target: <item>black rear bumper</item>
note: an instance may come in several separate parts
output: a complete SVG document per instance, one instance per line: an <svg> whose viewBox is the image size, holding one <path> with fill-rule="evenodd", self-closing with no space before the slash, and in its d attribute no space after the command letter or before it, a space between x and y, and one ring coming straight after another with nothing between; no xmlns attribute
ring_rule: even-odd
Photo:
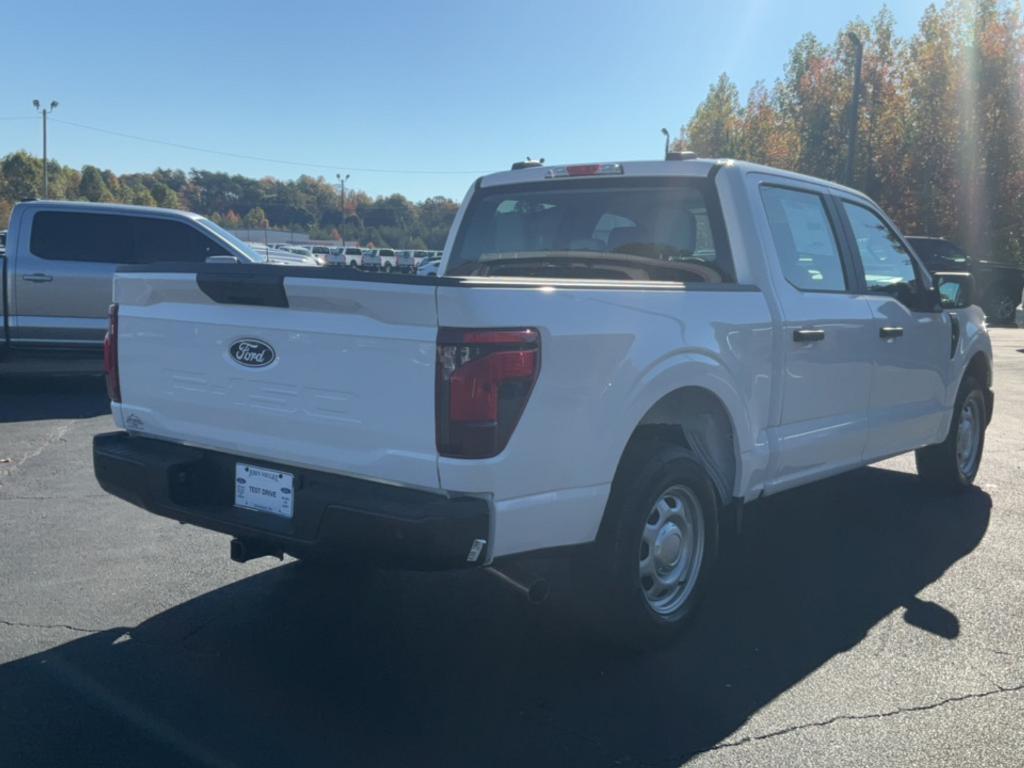
<svg viewBox="0 0 1024 768"><path fill-rule="evenodd" d="M177 444L118 432L93 437L94 472L102 489L156 514L224 533L300 557L325 557L402 568L435 570L471 567L486 562L490 507L484 499L471 496L453 496L399 487ZM234 506L234 468L237 460L295 474L293 518L287 519ZM477 549L477 556L470 560L472 550Z"/></svg>

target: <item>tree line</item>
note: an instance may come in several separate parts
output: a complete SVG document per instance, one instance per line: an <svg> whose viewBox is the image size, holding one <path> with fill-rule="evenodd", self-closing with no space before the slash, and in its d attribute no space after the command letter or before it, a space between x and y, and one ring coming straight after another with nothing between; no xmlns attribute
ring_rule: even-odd
<svg viewBox="0 0 1024 768"><path fill-rule="evenodd" d="M442 248L459 204L439 195L416 203L399 194L375 197L358 190L347 190L343 201L340 191L321 177L302 176L290 182L267 177L259 179L210 171L158 169L150 173L117 174L88 164L80 170L49 160L48 191L51 199L85 200L185 209L197 212L228 228L274 229L309 233L313 239L341 239L373 245L437 250ZM0 158L0 228L5 228L14 202L42 196L43 172L42 160L22 150Z"/></svg>
<svg viewBox="0 0 1024 768"><path fill-rule="evenodd" d="M847 24L829 44L808 33L791 49L783 74L773 84L758 81L743 100L727 74L720 75L681 132L676 145L706 156L744 159L844 182L851 114L854 52L848 33L855 33L863 43L861 106L856 128L858 149L850 185L878 201L906 233L949 237L978 257L1024 263L1024 43L1020 2L995 0L948 0L944 6L926 8L914 34L904 39L895 34L893 14L885 7L870 23L859 20Z"/></svg>

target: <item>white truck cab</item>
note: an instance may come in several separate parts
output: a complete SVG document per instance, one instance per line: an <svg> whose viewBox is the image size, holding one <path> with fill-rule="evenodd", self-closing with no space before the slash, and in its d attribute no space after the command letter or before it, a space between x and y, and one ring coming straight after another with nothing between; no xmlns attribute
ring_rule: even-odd
<svg viewBox="0 0 1024 768"><path fill-rule="evenodd" d="M473 185L452 226L437 278L230 265L130 266L118 272L108 351L112 412L120 431L95 438L96 475L102 487L157 514L231 534L237 559L275 552L412 567L509 569L533 552L561 552L586 566L574 586L593 596L600 624L638 645L657 645L675 636L704 594L718 550L719 531L757 498L913 450L926 483L955 492L972 484L993 405L990 343L966 274L928 275L885 214L860 192L817 179L731 160L688 159L528 167L483 177Z"/></svg>

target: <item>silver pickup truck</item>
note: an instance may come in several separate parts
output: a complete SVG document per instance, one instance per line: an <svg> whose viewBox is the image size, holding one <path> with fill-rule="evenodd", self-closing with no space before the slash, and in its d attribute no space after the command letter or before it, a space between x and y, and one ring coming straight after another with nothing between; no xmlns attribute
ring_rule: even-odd
<svg viewBox="0 0 1024 768"><path fill-rule="evenodd" d="M111 300L113 275L119 265L167 261L248 263L268 261L239 240L209 220L190 212L137 206L58 201L32 201L16 204L10 220L5 254L0 255L0 374L102 373L102 344Z"/></svg>

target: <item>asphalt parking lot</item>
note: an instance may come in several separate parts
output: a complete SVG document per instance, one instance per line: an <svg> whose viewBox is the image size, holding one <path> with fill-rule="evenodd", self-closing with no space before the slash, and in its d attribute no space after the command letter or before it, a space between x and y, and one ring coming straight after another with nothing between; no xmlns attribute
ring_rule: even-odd
<svg viewBox="0 0 1024 768"><path fill-rule="evenodd" d="M299 562L264 560L239 566L228 559L228 538L149 515L103 493L92 478L91 435L111 428L101 381L0 383L0 765L162 765L727 766L1022 765L1024 752L1024 330L992 329L996 353L996 404L977 490L951 500L924 493L908 456L776 497L751 510L745 537L729 560L698 621L678 647L646 657L609 649L563 618L557 600L534 608L486 574L374 574L365 582L326 581Z"/></svg>

